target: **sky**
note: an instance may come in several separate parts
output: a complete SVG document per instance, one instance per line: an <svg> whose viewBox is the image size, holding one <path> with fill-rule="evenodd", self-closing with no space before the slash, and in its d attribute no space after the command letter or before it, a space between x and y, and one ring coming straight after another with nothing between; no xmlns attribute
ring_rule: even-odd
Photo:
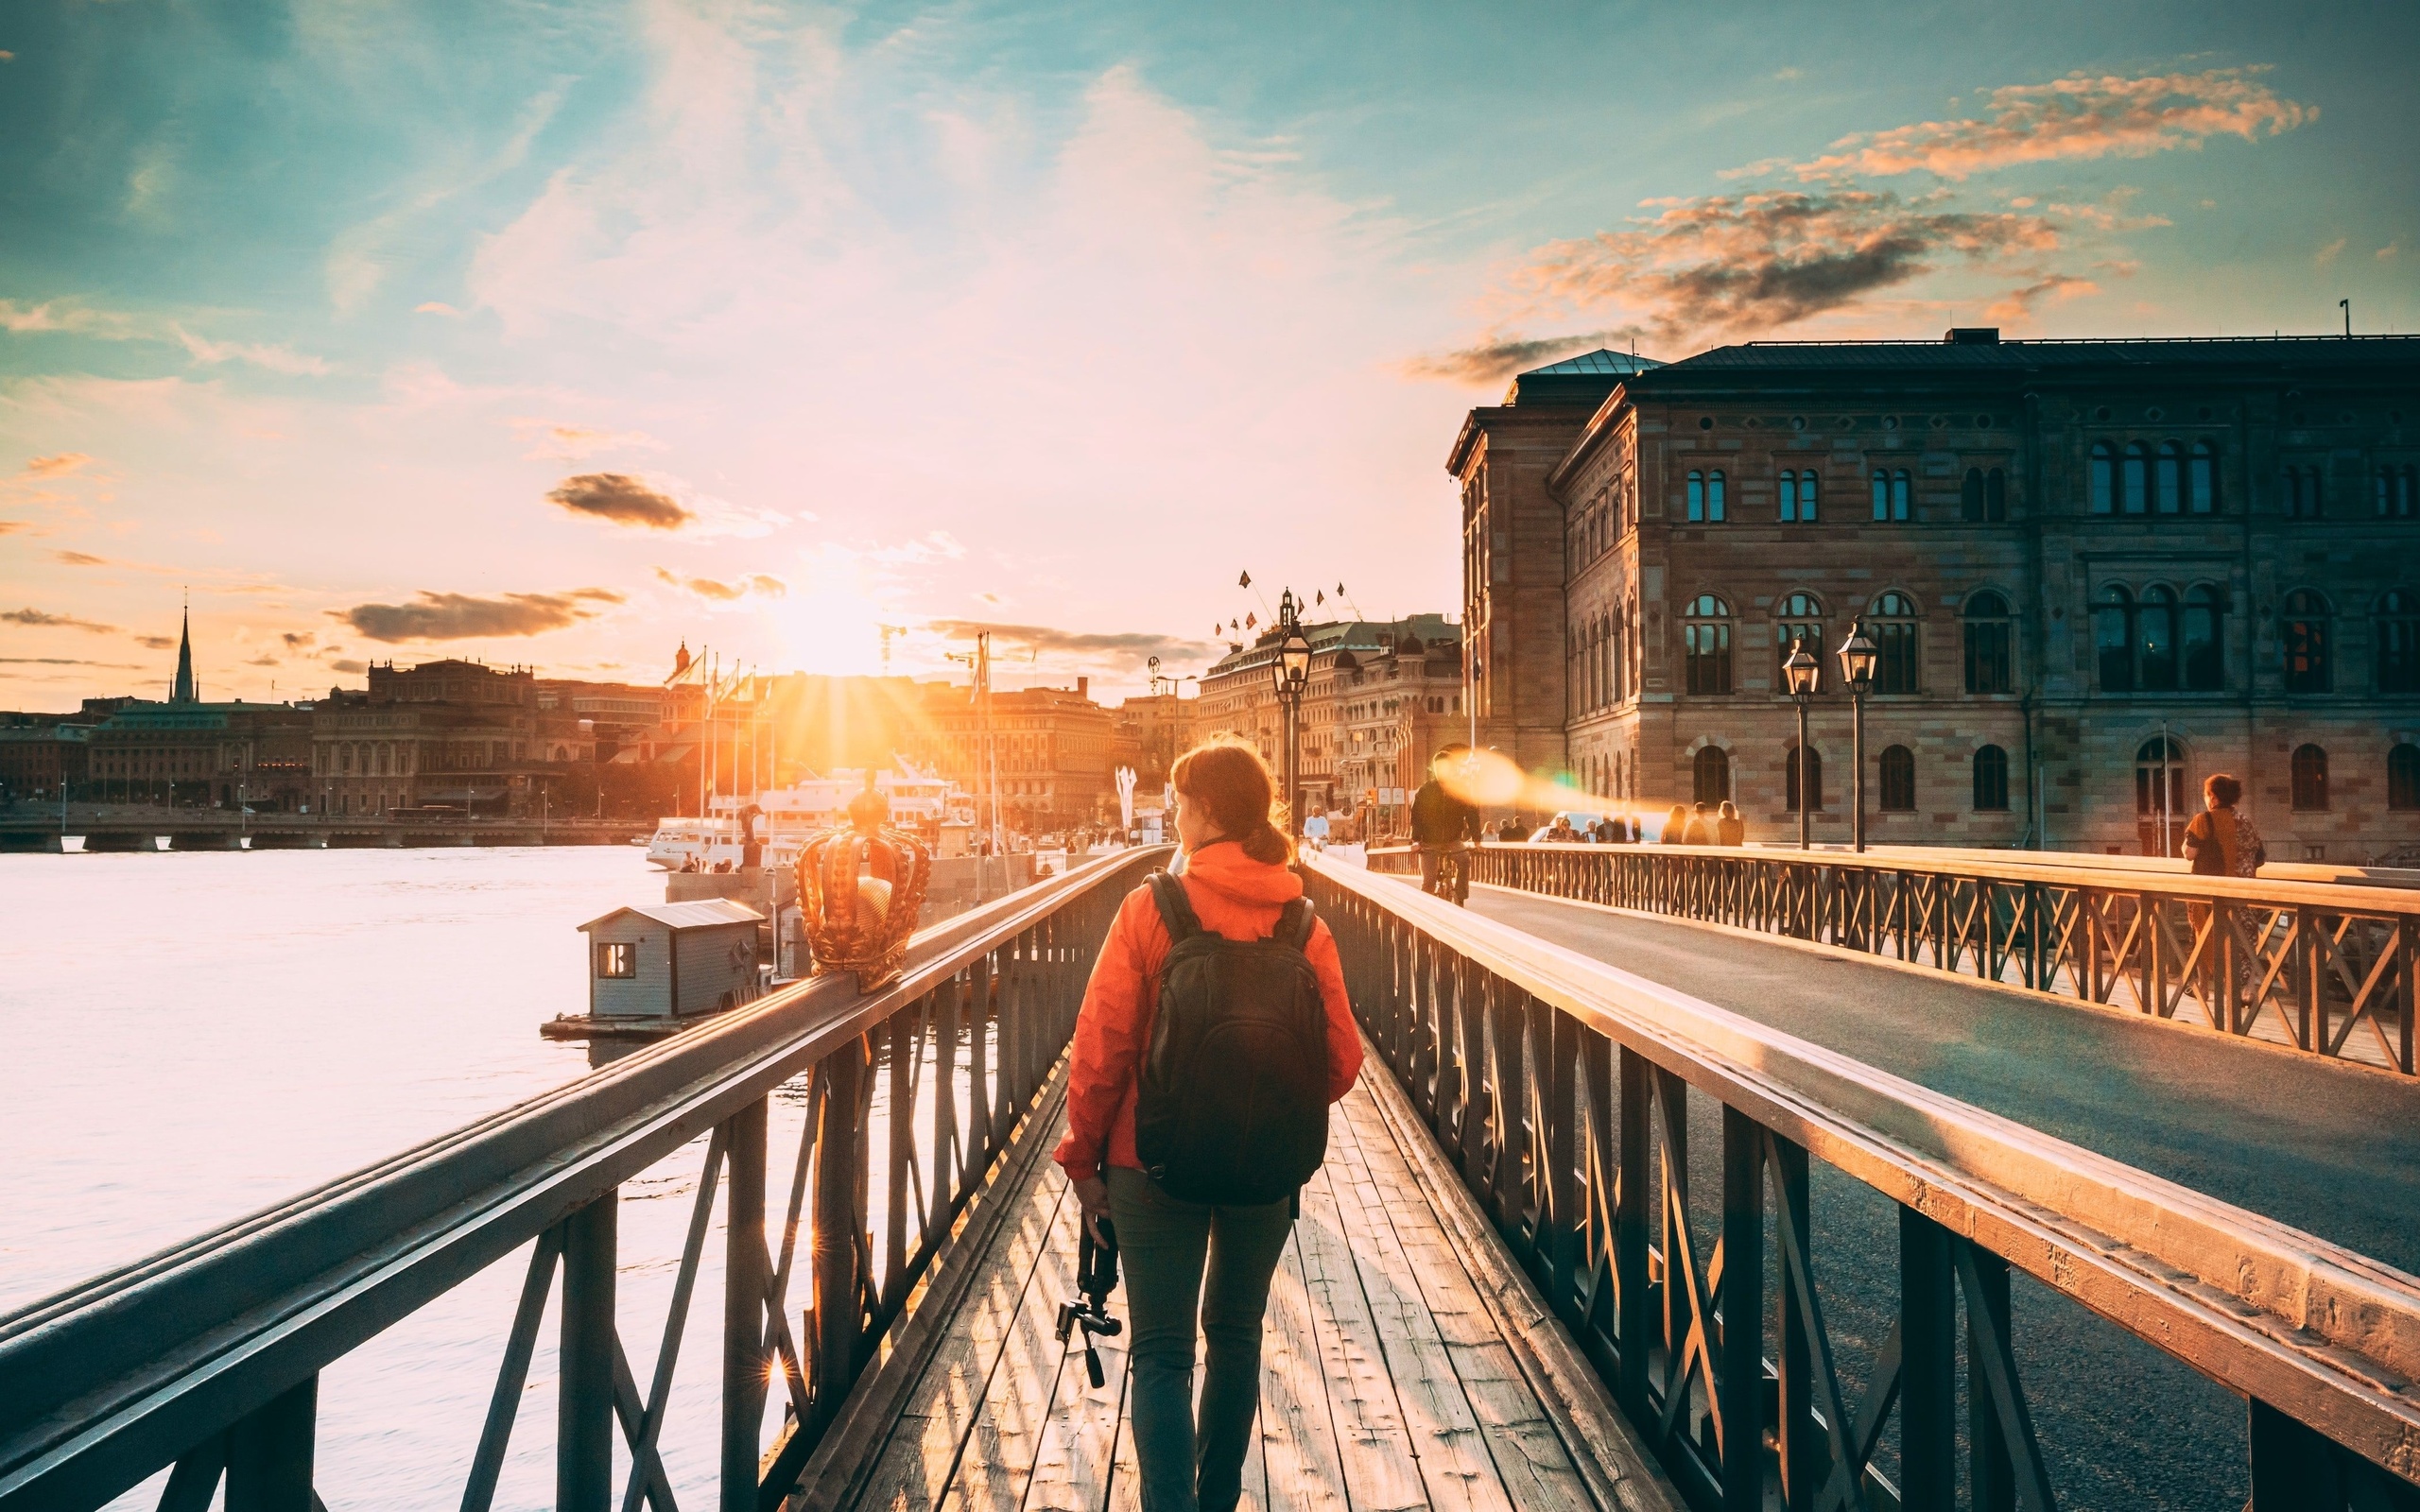
<svg viewBox="0 0 2420 1512"><path fill-rule="evenodd" d="M1935 336L1948 324L1998 324L2010 336L2310 332L2420 330L2420 8L2405 4L1659 5L859 4L18 0L0 20L0 708L64 710L85 696L162 695L187 602L205 696L287 699L359 683L367 662L466 656L561 676L656 681L682 643L740 667L937 676L989 626L1002 681L1139 690L1149 662L1198 671L1288 583L1374 619L1457 607L1457 496L1442 464L1463 410L1498 398L1511 372L1604 344L1670 360L1735 340Z"/></svg>

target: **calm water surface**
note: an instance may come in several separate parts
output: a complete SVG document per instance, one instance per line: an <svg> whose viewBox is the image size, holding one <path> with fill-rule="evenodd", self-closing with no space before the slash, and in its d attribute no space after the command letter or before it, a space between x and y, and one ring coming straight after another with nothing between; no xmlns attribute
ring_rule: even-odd
<svg viewBox="0 0 2420 1512"><path fill-rule="evenodd" d="M661 876L633 847L0 857L0 1313L218 1225L586 1073L585 1049L540 1040L541 1020L585 1007L584 954L575 926L618 904L662 901ZM526 1262L514 1255L329 1369L322 1378L319 1486L330 1508L457 1506ZM642 1384L651 1375L703 1141L624 1189L621 1334ZM666 1465L685 1503L712 1499L720 1291L718 1233L708 1245L665 1438ZM531 1370L498 1508L552 1503L552 1322ZM776 1101L774 1164L798 1135L799 1111ZM121 1499L147 1508L157 1489Z"/></svg>

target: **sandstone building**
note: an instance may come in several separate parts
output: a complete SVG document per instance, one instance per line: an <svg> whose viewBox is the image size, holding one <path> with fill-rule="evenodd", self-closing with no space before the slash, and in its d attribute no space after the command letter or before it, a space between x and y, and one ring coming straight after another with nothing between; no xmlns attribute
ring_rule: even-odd
<svg viewBox="0 0 2420 1512"><path fill-rule="evenodd" d="M1819 840L1847 837L1849 712L1833 653L1860 616L1882 649L1877 689L1867 706L1869 828L1874 841L2160 851L2195 808L2205 773L2236 772L2275 859L2383 860L2420 846L2420 337L2003 341L1991 330L1955 331L1939 342L1748 343L1666 365L1601 351L1519 375L1501 404L1472 409L1447 461L1462 490L1466 657L1481 743L1642 807L1727 797L1738 800L1754 839L1795 836L1794 712L1777 667L1800 635L1824 662L1811 721Z"/></svg>

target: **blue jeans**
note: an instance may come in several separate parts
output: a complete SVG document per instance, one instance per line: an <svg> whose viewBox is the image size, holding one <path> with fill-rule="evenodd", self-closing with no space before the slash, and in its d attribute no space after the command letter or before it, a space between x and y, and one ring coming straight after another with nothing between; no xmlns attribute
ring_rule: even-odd
<svg viewBox="0 0 2420 1512"><path fill-rule="evenodd" d="M1130 1404L1144 1512L1232 1512L1240 1495L1240 1477L1257 1411L1263 1319L1271 1279L1292 1225L1292 1203L1217 1207L1170 1199L1140 1171L1111 1167L1107 1178L1132 1326ZM1192 1402L1197 1311L1200 1334L1208 1344L1198 1430Z"/></svg>

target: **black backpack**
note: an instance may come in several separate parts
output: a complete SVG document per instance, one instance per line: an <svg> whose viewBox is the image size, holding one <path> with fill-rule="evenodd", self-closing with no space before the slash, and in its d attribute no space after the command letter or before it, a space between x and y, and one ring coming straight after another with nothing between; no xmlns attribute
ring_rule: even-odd
<svg viewBox="0 0 2420 1512"><path fill-rule="evenodd" d="M1270 938L1236 942L1202 928L1179 880L1162 870L1147 880L1171 941L1159 979L1157 1005L1139 1077L1135 1129L1138 1153L1151 1179L1171 1198L1220 1206L1268 1204L1292 1197L1322 1162L1327 1143L1327 1017L1317 976L1304 954L1315 922L1310 901L1301 897L1286 904Z"/></svg>

